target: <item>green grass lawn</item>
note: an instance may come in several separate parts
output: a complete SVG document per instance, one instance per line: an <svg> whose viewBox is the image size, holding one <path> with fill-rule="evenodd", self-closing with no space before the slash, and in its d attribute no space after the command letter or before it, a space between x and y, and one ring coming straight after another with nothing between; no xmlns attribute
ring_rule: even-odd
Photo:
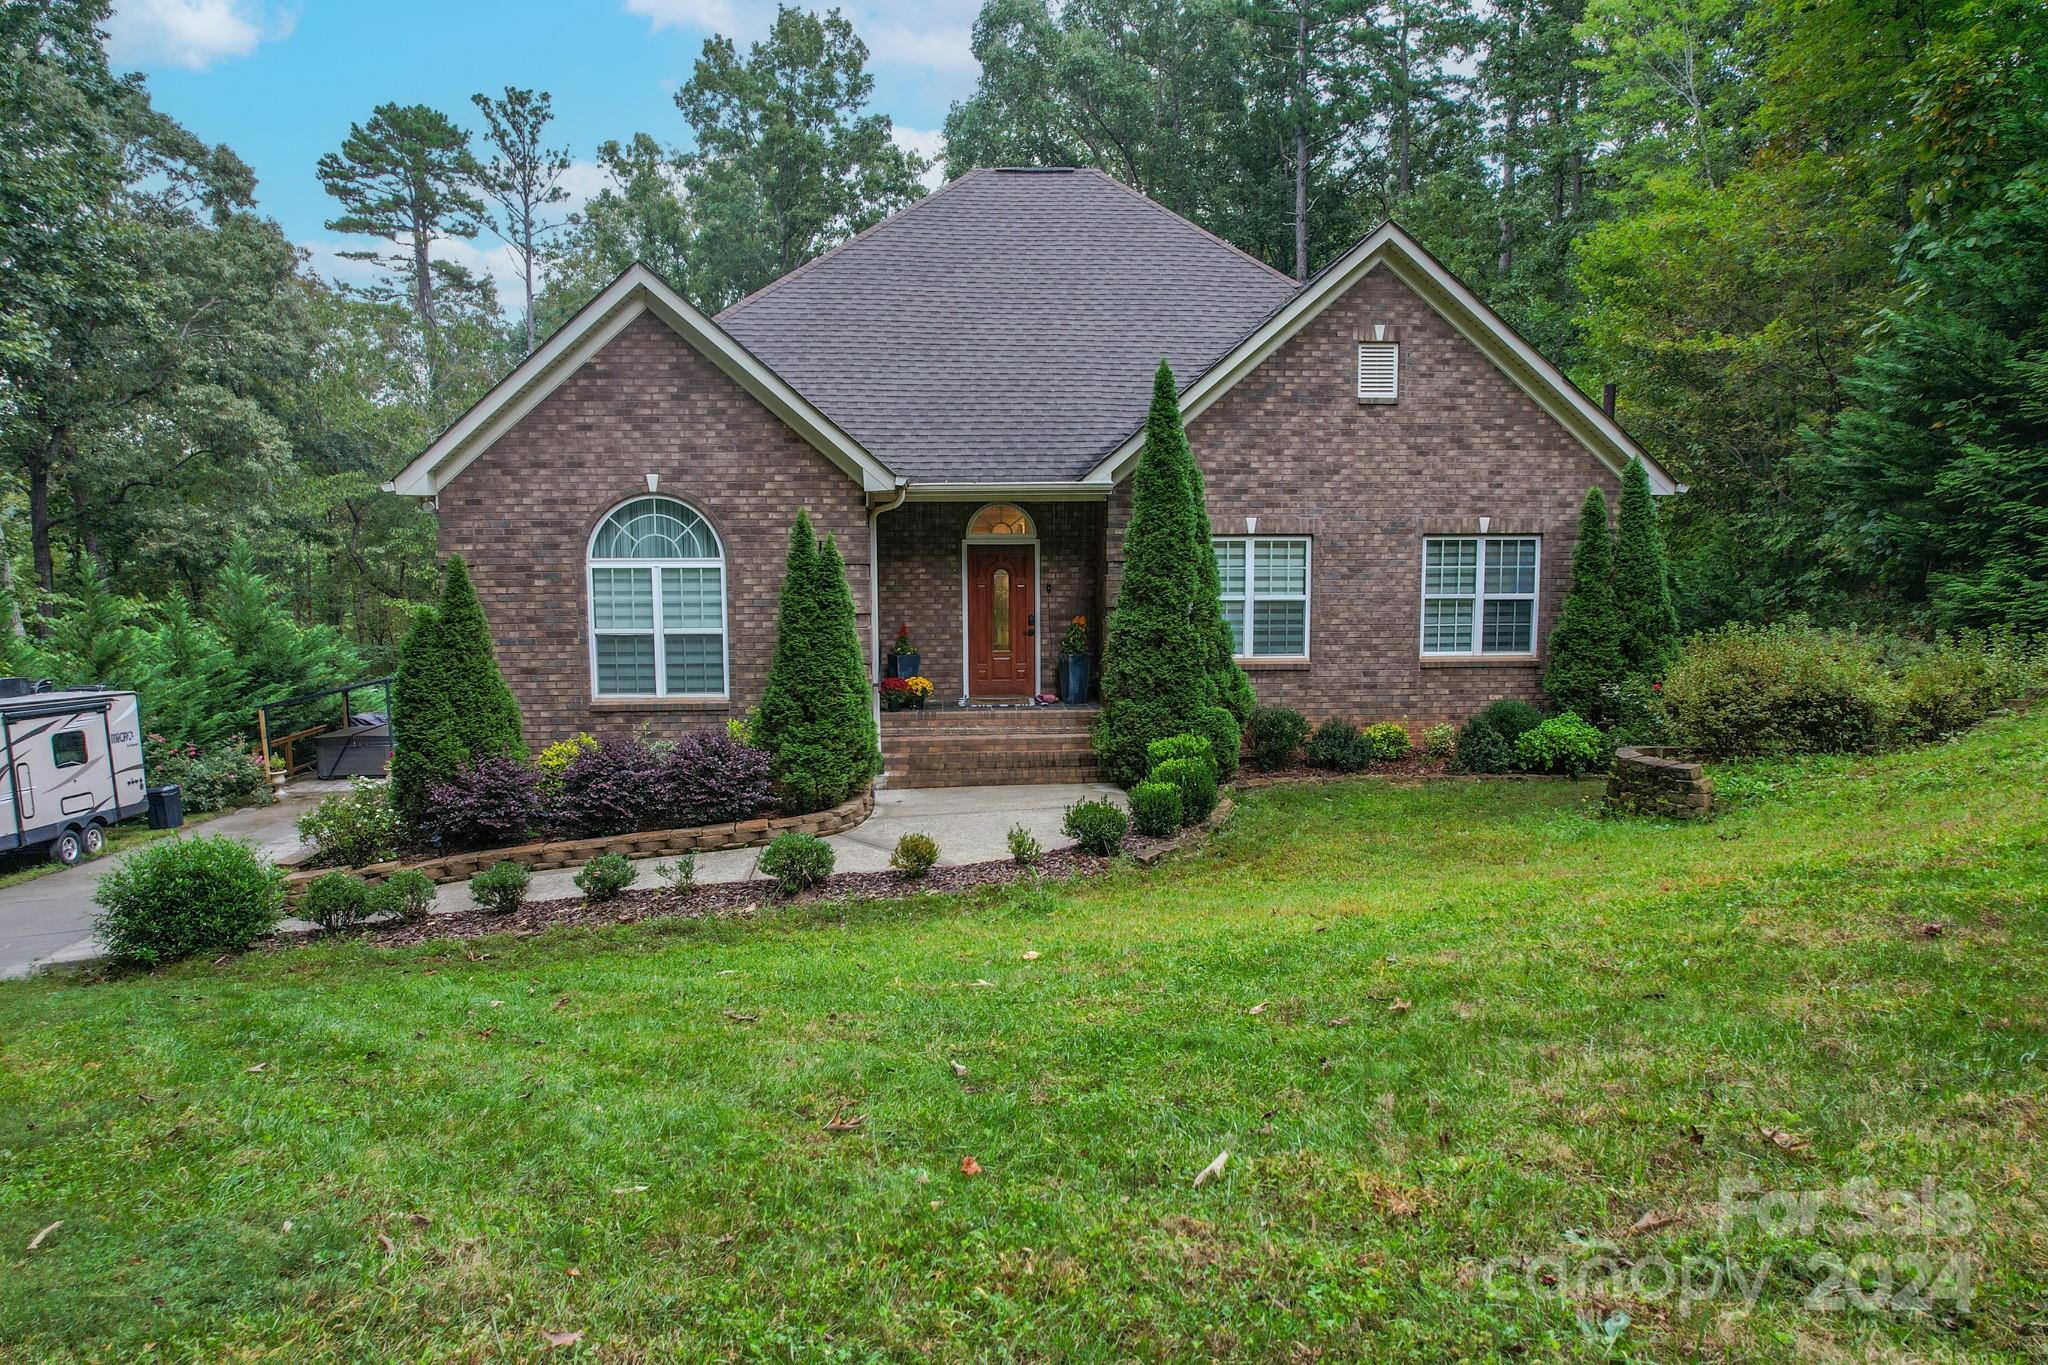
<svg viewBox="0 0 2048 1365"><path fill-rule="evenodd" d="M2000 1359L2048 1353L2048 1217L2043 1216L2048 1024L2048 708L1934 749L1888 757L1722 770L1729 812L1701 827L1596 818L1592 784L1359 781L1254 793L1203 852L1066 886L473 941L395 951L339 943L108 981L45 979L0 989L0 1354L20 1359L793 1359ZM1855 1219L1831 1198L1857 1178L1950 1200L1932 1223ZM1717 1218L1723 1181L1822 1199L1814 1218ZM1662 1292L1664 1270L1692 1274L1701 1302ZM1755 1289L1704 1297L1717 1265ZM1225 1149L1228 1167L1199 1189L1194 1177Z"/></svg>

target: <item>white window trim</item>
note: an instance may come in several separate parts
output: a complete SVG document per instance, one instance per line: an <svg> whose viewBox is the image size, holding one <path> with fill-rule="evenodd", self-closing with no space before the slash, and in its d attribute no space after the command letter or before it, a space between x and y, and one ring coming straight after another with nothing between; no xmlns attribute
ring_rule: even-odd
<svg viewBox="0 0 2048 1365"><path fill-rule="evenodd" d="M667 700L715 702L730 700L731 686L729 613L730 587L722 539L710 521L700 510L680 498L639 493L608 509L597 521L586 544L585 567L587 662L591 699L596 702ZM663 626L662 569L712 568L718 570L721 602L718 634L721 642L721 671L725 686L717 693L673 692L667 688L666 635L705 635L711 633L703 628L668 630ZM687 508L702 523L720 553L714 558L670 559L658 558L598 559L593 556L596 538L622 506L651 497ZM598 629L595 614L595 570L645 569L650 571L652 625L650 630ZM599 636L653 636L655 692L601 692L599 685L597 643Z"/></svg>
<svg viewBox="0 0 2048 1365"><path fill-rule="evenodd" d="M1032 570L1033 618L1042 615L1040 541L1034 517L1020 503L1000 502L979 505L966 522L969 531L963 534L959 558L960 614L961 699L972 697L970 648L969 561L971 547L1002 545L1030 547ZM990 507L1013 505L1024 515L1029 531L1028 535L973 533L971 527ZM1043 693L1042 666L1042 638L1032 626L1032 694L1034 698Z"/></svg>
<svg viewBox="0 0 2048 1365"><path fill-rule="evenodd" d="M1312 656L1314 557L1313 537L1301 535L1267 536L1260 535L1212 536L1212 556L1216 545L1224 543L1242 543L1246 546L1244 594L1220 594L1222 601L1238 601L1244 604L1244 631L1246 651L1234 656L1237 662L1305 662ZM1251 652L1255 645L1255 602L1262 601L1300 601L1303 606L1303 651L1293 654L1259 654ZM1305 549L1304 590L1301 594L1257 593L1253 591L1256 544L1263 543L1300 543Z"/></svg>
<svg viewBox="0 0 2048 1365"><path fill-rule="evenodd" d="M1419 578L1421 590L1418 606L1418 641L1421 657L1458 659L1471 658L1526 660L1538 658L1542 579L1542 537L1538 535L1473 534L1469 535L1432 535L1423 537ZM1486 592L1487 544L1493 541L1527 541L1533 543L1537 554L1534 567L1535 589L1529 593L1490 593ZM1468 598L1461 594L1430 593L1428 583L1428 547L1433 543L1475 541L1478 545L1474 592ZM1531 602L1531 648L1526 651L1484 651L1485 604L1490 600ZM1430 600L1471 600L1473 607L1471 646L1463 650L1430 649L1422 645L1426 637L1427 605Z"/></svg>

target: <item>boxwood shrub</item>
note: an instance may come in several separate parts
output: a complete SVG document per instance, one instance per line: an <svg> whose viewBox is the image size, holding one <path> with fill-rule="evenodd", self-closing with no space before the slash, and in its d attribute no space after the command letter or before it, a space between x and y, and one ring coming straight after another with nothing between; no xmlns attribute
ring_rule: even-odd
<svg viewBox="0 0 2048 1365"><path fill-rule="evenodd" d="M779 836L767 845L756 863L760 872L775 881L784 895L791 896L823 884L835 867L835 855L829 843L814 834L791 832Z"/></svg>
<svg viewBox="0 0 2048 1365"><path fill-rule="evenodd" d="M438 894L436 884L423 873L409 868L394 873L372 890L372 908L379 913L389 913L406 922L418 921L426 918L435 904Z"/></svg>
<svg viewBox="0 0 2048 1365"><path fill-rule="evenodd" d="M1206 818L1215 808L1219 796L1215 768L1206 758L1175 758L1154 764L1150 781L1168 783L1180 790L1180 820L1183 825L1192 825Z"/></svg>
<svg viewBox="0 0 2048 1365"><path fill-rule="evenodd" d="M1084 852L1100 857L1112 857L1118 852L1129 826L1128 818L1124 810L1108 800L1090 799L1076 802L1065 811L1062 829Z"/></svg>
<svg viewBox="0 0 2048 1365"><path fill-rule="evenodd" d="M1306 758L1309 766L1342 773L1358 772L1368 765L1372 757L1371 747L1355 726L1343 720L1331 719L1318 728L1306 746Z"/></svg>
<svg viewBox="0 0 2048 1365"><path fill-rule="evenodd" d="M1181 788L1175 783L1154 778L1138 784L1129 792L1131 825L1139 835L1151 837L1165 837L1174 834L1181 826L1182 804Z"/></svg>
<svg viewBox="0 0 2048 1365"><path fill-rule="evenodd" d="M247 844L224 836L181 836L148 845L114 866L100 878L93 896L101 911L96 923L96 932L113 958L153 966L193 954L241 950L274 927L283 910L283 875Z"/></svg>
<svg viewBox="0 0 2048 1365"><path fill-rule="evenodd" d="M1243 744L1242 729L1234 715L1224 707L1208 706L1197 709L1193 721L1192 730L1207 739L1219 782L1229 782L1238 772Z"/></svg>
<svg viewBox="0 0 2048 1365"><path fill-rule="evenodd" d="M473 900L479 905L496 913L509 914L518 910L526 901L532 875L524 865L505 859L469 879L469 889Z"/></svg>
<svg viewBox="0 0 2048 1365"><path fill-rule="evenodd" d="M1492 702L1468 719L1458 732L1452 766L1453 771L1467 773L1500 773L1513 771L1517 763L1515 746L1522 733L1541 723L1544 718L1543 710L1525 701L1509 698Z"/></svg>
<svg viewBox="0 0 2048 1365"><path fill-rule="evenodd" d="M597 855L589 859L572 880L589 901L601 901L615 898L637 881L638 871L623 854L612 852Z"/></svg>
<svg viewBox="0 0 2048 1365"><path fill-rule="evenodd" d="M335 871L323 874L307 884L297 908L301 918L309 920L330 931L348 928L360 923L371 914L371 888L362 880L346 872Z"/></svg>
<svg viewBox="0 0 2048 1365"><path fill-rule="evenodd" d="M1266 771L1284 768L1294 761L1310 733L1309 723L1300 712L1285 707L1261 706L1252 713L1246 729L1246 736L1249 760L1254 767Z"/></svg>

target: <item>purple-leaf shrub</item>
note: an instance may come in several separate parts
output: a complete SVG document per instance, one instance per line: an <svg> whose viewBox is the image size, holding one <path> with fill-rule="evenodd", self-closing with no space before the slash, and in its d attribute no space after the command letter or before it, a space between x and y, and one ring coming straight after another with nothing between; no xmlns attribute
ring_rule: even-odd
<svg viewBox="0 0 2048 1365"><path fill-rule="evenodd" d="M579 753L562 772L559 790L550 813L550 824L567 836L598 838L661 825L661 759L639 741L611 734L600 738L596 746Z"/></svg>
<svg viewBox="0 0 2048 1365"><path fill-rule="evenodd" d="M661 823L673 828L749 819L769 806L773 798L768 755L718 732L693 732L680 739L662 761L659 779Z"/></svg>
<svg viewBox="0 0 2048 1365"><path fill-rule="evenodd" d="M497 847L525 842L543 822L544 806L538 791L538 775L529 765L509 759L494 757L465 768L450 781L434 785L429 792L422 833L450 848L465 849Z"/></svg>

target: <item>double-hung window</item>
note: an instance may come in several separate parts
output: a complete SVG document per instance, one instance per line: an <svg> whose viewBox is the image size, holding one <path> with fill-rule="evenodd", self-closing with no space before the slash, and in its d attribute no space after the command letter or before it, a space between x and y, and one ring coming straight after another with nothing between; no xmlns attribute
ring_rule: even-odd
<svg viewBox="0 0 2048 1365"><path fill-rule="evenodd" d="M1540 545L1536 537L1431 537L1424 540L1421 634L1421 653L1426 656L1503 655L1534 655Z"/></svg>
<svg viewBox="0 0 2048 1365"><path fill-rule="evenodd" d="M1232 632L1235 655L1245 658L1305 658L1309 655L1310 567L1310 540L1298 537L1240 537L1216 539L1213 543L1219 573L1222 610Z"/></svg>
<svg viewBox="0 0 2048 1365"><path fill-rule="evenodd" d="M688 505L670 498L642 497L624 504L603 521L592 539L588 564L594 693L599 696L723 696L726 692L725 582L722 549L710 525Z"/></svg>

